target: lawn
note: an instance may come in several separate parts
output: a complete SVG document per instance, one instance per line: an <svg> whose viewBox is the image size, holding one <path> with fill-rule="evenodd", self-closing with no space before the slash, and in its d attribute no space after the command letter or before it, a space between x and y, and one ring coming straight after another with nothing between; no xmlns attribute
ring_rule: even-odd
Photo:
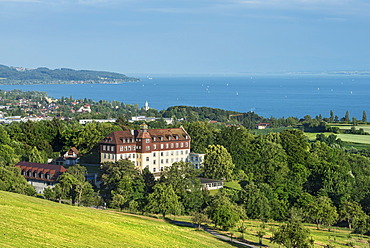
<svg viewBox="0 0 370 248"><path fill-rule="evenodd" d="M0 191L0 247L231 247L229 244L225 243L202 231L197 231L193 228L181 227L175 226L160 220L143 216L129 216L118 212L65 205L45 200L7 192Z"/></svg>

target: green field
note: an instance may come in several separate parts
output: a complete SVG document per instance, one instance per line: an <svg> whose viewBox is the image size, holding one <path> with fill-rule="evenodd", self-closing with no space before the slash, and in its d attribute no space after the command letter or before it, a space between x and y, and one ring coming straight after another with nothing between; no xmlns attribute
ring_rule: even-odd
<svg viewBox="0 0 370 248"><path fill-rule="evenodd" d="M326 227L321 226L319 230L316 229L316 225L310 224L305 224L305 228L309 228L310 232L310 237L314 238L314 243L315 247L323 247L329 243L335 247L349 247L350 243L355 247L362 247L366 248L370 247L370 237L356 234L352 234L348 228L331 227L330 233ZM264 229L261 226L261 221L251 220L245 220L243 225L247 228L243 234L239 232L237 227L229 231L220 231L220 232L230 237L232 233L233 238L237 238L241 240L242 236L248 242L253 244L258 245L259 239L256 233L260 230L264 230L265 234L262 239L262 243L264 246L277 248L283 246L273 243L271 243L270 240L273 230L278 228L282 223L272 222L265 223ZM186 216L182 216L180 217L176 217L177 220L186 221L190 221L190 217Z"/></svg>
<svg viewBox="0 0 370 248"><path fill-rule="evenodd" d="M342 141L347 142L362 144L370 144L370 135L364 135L346 134L336 134L338 138L340 138Z"/></svg>
<svg viewBox="0 0 370 248"><path fill-rule="evenodd" d="M330 244L336 247L348 247L350 243L355 247L369 247L369 237L355 234L350 234L349 230L345 228L331 228L330 233L327 228L320 228L320 230L316 230L316 225L306 224L304 225L310 229L310 236L314 239L315 243L315 247L322 247L328 244ZM247 220L249 221L245 221L245 225L247 228L244 234L245 239L258 244L259 239L257 235L257 230L262 230L266 233L263 239L262 243L270 247L280 247L279 245L270 242L270 238L272 235L272 230L277 228L281 223L269 223L265 224L265 228L261 228L261 222L259 221ZM240 237L243 235L236 229L232 230L233 236Z"/></svg>
<svg viewBox="0 0 370 248"><path fill-rule="evenodd" d="M70 206L36 198L7 192L0 191L0 247L233 247L227 243L218 240L209 234L202 231L197 231L193 228L181 227L175 226L160 220L143 216L142 217L125 215L118 212Z"/></svg>

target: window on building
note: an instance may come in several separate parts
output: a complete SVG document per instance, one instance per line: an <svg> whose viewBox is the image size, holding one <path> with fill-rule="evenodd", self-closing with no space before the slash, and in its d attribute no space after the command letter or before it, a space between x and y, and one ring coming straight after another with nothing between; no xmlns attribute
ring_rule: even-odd
<svg viewBox="0 0 370 248"><path fill-rule="evenodd" d="M146 140L146 143L150 143L150 139L148 137Z"/></svg>
<svg viewBox="0 0 370 248"><path fill-rule="evenodd" d="M183 151L180 151L180 154L183 155Z"/></svg>
<svg viewBox="0 0 370 248"><path fill-rule="evenodd" d="M183 142L181 142L180 147L183 148Z"/></svg>
<svg viewBox="0 0 370 248"><path fill-rule="evenodd" d="M153 141L156 141L156 137L153 137Z"/></svg>
<svg viewBox="0 0 370 248"><path fill-rule="evenodd" d="M179 153L180 152L176 151L176 155L179 155Z"/></svg>
<svg viewBox="0 0 370 248"><path fill-rule="evenodd" d="M150 150L150 146L146 146L146 151L149 151Z"/></svg>
<svg viewBox="0 0 370 248"><path fill-rule="evenodd" d="M174 148L174 144L172 142L171 144L171 148Z"/></svg>
<svg viewBox="0 0 370 248"><path fill-rule="evenodd" d="M188 150L187 151L186 149L185 154L188 154Z"/></svg>
<svg viewBox="0 0 370 248"><path fill-rule="evenodd" d="M154 144L153 147L153 149L156 149L156 144Z"/></svg>
<svg viewBox="0 0 370 248"><path fill-rule="evenodd" d="M110 146L107 146L107 151L110 151Z"/></svg>
<svg viewBox="0 0 370 248"><path fill-rule="evenodd" d="M111 151L114 151L115 149L115 147L113 145L111 148Z"/></svg>
<svg viewBox="0 0 370 248"><path fill-rule="evenodd" d="M164 156L164 152L161 152L160 155L163 156Z"/></svg>
<svg viewBox="0 0 370 248"><path fill-rule="evenodd" d="M123 151L123 146L119 146L120 151Z"/></svg>
<svg viewBox="0 0 370 248"><path fill-rule="evenodd" d="M163 149L164 147L163 143L162 145L161 143L160 148Z"/></svg>
<svg viewBox="0 0 370 248"><path fill-rule="evenodd" d="M153 173L156 172L156 168L153 168Z"/></svg>
<svg viewBox="0 0 370 248"><path fill-rule="evenodd" d="M163 167L161 167L160 170L163 171Z"/></svg>
<svg viewBox="0 0 370 248"><path fill-rule="evenodd" d="M171 136L168 136L168 140L171 140Z"/></svg>
<svg viewBox="0 0 370 248"><path fill-rule="evenodd" d="M169 161L167 158L166 161L167 165Z"/></svg>
<svg viewBox="0 0 370 248"><path fill-rule="evenodd" d="M106 145L103 145L103 151L106 151Z"/></svg>
<svg viewBox="0 0 370 248"><path fill-rule="evenodd" d="M156 160L153 160L153 164L156 164Z"/></svg>
<svg viewBox="0 0 370 248"><path fill-rule="evenodd" d="M169 144L167 142L166 144L166 148L169 148Z"/></svg>
<svg viewBox="0 0 370 248"><path fill-rule="evenodd" d="M169 156L169 152L167 150L166 155L167 156Z"/></svg>
<svg viewBox="0 0 370 248"><path fill-rule="evenodd" d="M177 149L179 146L179 144L178 143L175 144L176 146Z"/></svg>
<svg viewBox="0 0 370 248"><path fill-rule="evenodd" d="M173 150L172 152L171 150L171 156L175 155L174 154Z"/></svg>
<svg viewBox="0 0 370 248"><path fill-rule="evenodd" d="M106 154L104 152L104 159L106 159Z"/></svg>
<svg viewBox="0 0 370 248"><path fill-rule="evenodd" d="M133 158L135 158L135 154L133 154Z"/></svg>
<svg viewBox="0 0 370 248"><path fill-rule="evenodd" d="M148 162L149 161L149 157L146 157L146 161Z"/></svg>
<svg viewBox="0 0 370 248"><path fill-rule="evenodd" d="M163 161L165 160L161 159L161 164L163 164Z"/></svg>
<svg viewBox="0 0 370 248"><path fill-rule="evenodd" d="M188 147L188 142L185 142L185 147Z"/></svg>
<svg viewBox="0 0 370 248"><path fill-rule="evenodd" d="M124 146L124 151L127 151L127 146Z"/></svg>
<svg viewBox="0 0 370 248"><path fill-rule="evenodd" d="M175 137L177 141L179 138L180 137L176 135Z"/></svg>

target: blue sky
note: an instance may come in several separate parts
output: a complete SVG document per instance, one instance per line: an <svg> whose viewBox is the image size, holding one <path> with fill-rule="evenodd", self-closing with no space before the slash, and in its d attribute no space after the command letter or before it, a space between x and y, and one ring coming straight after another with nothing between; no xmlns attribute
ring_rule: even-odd
<svg viewBox="0 0 370 248"><path fill-rule="evenodd" d="M370 70L370 1L355 0L161 0L0 0L0 64L33 68L37 67L86 69L103 70L127 73L260 73L303 71Z"/></svg>

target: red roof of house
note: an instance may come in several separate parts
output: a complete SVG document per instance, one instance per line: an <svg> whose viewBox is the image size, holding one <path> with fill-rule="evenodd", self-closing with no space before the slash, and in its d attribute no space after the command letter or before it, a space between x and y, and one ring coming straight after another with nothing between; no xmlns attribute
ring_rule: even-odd
<svg viewBox="0 0 370 248"><path fill-rule="evenodd" d="M176 140L176 137L178 137L178 140L190 140L190 137L185 130L181 127L179 128L156 129L149 129L145 131L141 130L136 130L128 131L130 130L121 131L117 131L113 132L108 135L101 141L98 143L123 144L122 139L133 139L135 143L135 138L151 138L156 137L159 139L156 141L160 141L159 137L162 137L164 142L165 141L172 140Z"/></svg>
<svg viewBox="0 0 370 248"><path fill-rule="evenodd" d="M22 161L18 163L14 166L21 168L20 169L25 172L25 175L24 175L26 179L31 179L44 181L55 182L59 176L63 173L67 171L64 167L60 165L45 164L35 163ZM39 173L38 174L42 173L51 175L49 179L45 178L42 178L38 176L34 177L33 174L35 172ZM31 173L32 171L32 176L28 175L29 170Z"/></svg>

